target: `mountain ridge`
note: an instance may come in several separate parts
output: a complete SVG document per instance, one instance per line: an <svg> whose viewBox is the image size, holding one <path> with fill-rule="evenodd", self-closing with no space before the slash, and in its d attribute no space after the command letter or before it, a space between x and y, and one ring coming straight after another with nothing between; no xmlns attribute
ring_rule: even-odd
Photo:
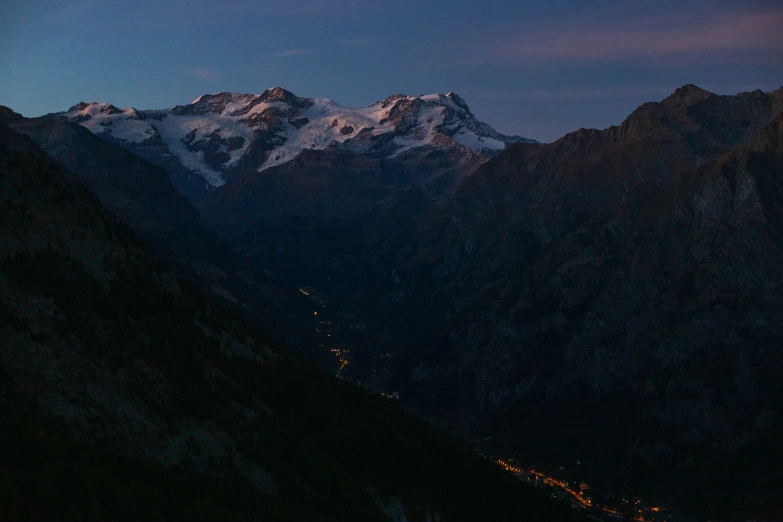
<svg viewBox="0 0 783 522"><path fill-rule="evenodd" d="M666 472L679 461L693 462L692 475L706 477L717 453L733 459L742 452L758 462L760 447L750 439L766 440L765 410L780 412L780 396L773 381L780 368L771 357L781 326L778 320L780 273L772 261L783 248L779 234L781 165L779 137L783 90L721 96L685 86L661 102L644 103L617 126L602 130L580 129L550 144L514 144L480 167L460 185L453 198L428 208L374 248L360 269L352 267L334 287L347 286L352 311L377 329L363 344L377 349L354 353L356 376L388 375L381 386L400 390L418 410L453 423L451 427L475 442L492 436L493 444L534 464L579 461L607 483L620 479L657 488L675 504L696 506L702 492L688 498L674 490ZM737 164L753 175L731 174ZM717 382L717 375L731 375L724 383ZM606 427L619 422L616 433Z"/></svg>
<svg viewBox="0 0 783 522"><path fill-rule="evenodd" d="M348 108L326 98L301 98L280 87L274 87L259 94L246 94L223 92L202 95L189 104L158 110L138 110L133 107L122 109L105 102L80 102L57 116L79 123L98 135L117 142L164 165L176 159L180 168L167 167L180 190L188 194L193 190L182 190L194 181L182 179L182 168L207 183L202 189L221 186L241 172L260 172L291 160L303 150L344 150L360 154L371 154L381 158L393 158L418 149L429 149L447 146L461 148L490 157L510 143L532 140L518 136L506 136L476 119L464 99L454 93L416 96L394 95L363 108Z"/></svg>

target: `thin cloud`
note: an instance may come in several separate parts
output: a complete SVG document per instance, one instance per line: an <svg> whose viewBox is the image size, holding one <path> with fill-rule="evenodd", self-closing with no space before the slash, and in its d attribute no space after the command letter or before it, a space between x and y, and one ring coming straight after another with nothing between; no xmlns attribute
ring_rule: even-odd
<svg viewBox="0 0 783 522"><path fill-rule="evenodd" d="M213 81L219 78L219 73L213 69L202 67L198 67L194 68L190 68L185 70L185 74L192 77L197 78L202 80Z"/></svg>
<svg viewBox="0 0 783 522"><path fill-rule="evenodd" d="M95 0L87 0L59 9L56 15L59 18L64 20L76 18L92 10L96 7L97 3Z"/></svg>
<svg viewBox="0 0 783 522"><path fill-rule="evenodd" d="M487 94L506 99L545 100L574 100L607 99L634 96L657 96L671 94L677 86L659 87L618 87L574 89L539 89L504 91L493 91Z"/></svg>
<svg viewBox="0 0 783 522"><path fill-rule="evenodd" d="M366 39L349 39L345 38L347 39L339 39L335 40L335 44L336 43L344 45L362 45L366 44L370 41Z"/></svg>
<svg viewBox="0 0 783 522"><path fill-rule="evenodd" d="M546 30L519 31L516 36L495 43L492 55L503 62L537 63L558 61L587 63L606 62L632 62L639 59L652 60L667 60L682 56L708 53L723 54L732 52L783 51L783 9L776 9L765 12L743 13L723 13L707 19L690 20L674 19L648 19L626 20L600 25L585 22L562 25Z"/></svg>
<svg viewBox="0 0 783 522"><path fill-rule="evenodd" d="M308 55L313 54L313 50L309 49L301 48L294 48L275 53L271 53L267 54L268 57L281 59L300 56Z"/></svg>
<svg viewBox="0 0 783 522"><path fill-rule="evenodd" d="M576 100L591 100L625 98L642 98L652 101L658 100L671 94L681 85L672 84L670 85L648 86L629 86L594 88L568 89L538 89L496 90L482 91L476 94L484 97L497 98L508 100L561 101ZM770 91L780 87L770 84L764 83L760 84L736 84L715 85L707 84L699 86L717 94L733 94L760 89L764 91Z"/></svg>
<svg viewBox="0 0 783 522"><path fill-rule="evenodd" d="M285 18L294 17L301 18L344 17L348 13L356 14L357 10L370 11L379 0L267 0L262 2L247 0L223 0L219 2L212 0L168 0L156 6L160 12L175 17L174 21L192 24L209 25L236 22L237 17L253 17L260 16L278 18Z"/></svg>

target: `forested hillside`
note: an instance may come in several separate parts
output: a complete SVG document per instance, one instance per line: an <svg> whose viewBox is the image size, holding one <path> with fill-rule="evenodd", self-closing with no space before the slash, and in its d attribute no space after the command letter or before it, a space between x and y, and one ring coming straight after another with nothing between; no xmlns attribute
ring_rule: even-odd
<svg viewBox="0 0 783 522"><path fill-rule="evenodd" d="M0 126L0 406L2 410L0 498L5 520L403 520L518 520L569 520L576 516L391 403L317 369L263 335L230 304L205 296L193 285L175 275L123 224L104 210L96 197L28 138Z"/></svg>

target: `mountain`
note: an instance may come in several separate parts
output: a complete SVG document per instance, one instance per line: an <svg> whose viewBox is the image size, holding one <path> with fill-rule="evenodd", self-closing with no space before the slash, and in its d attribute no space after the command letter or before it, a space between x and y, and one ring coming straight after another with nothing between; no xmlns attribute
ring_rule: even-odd
<svg viewBox="0 0 783 522"><path fill-rule="evenodd" d="M603 130L581 129L547 145L511 138L495 151L463 146L454 136L471 133L489 143L490 130L468 123L467 108L454 96L396 97L355 112L272 88L261 95L208 95L187 106L161 111L121 110L107 105L81 104L69 112L45 117L75 127L77 122L120 146L159 165L198 208L204 225L250 265L297 289L320 314L300 331L315 333L319 341L296 346L309 355L341 353L339 374L373 391L399 391L402 404L486 452L510 456L568 478L601 484L609 496L637 492L719 520L749 519L775 520L783 486L777 473L783 462L777 442L783 408L780 352L783 272L781 120L783 90L720 96L688 84L661 101L642 105L621 124ZM311 133L333 117L328 131Z"/></svg>
<svg viewBox="0 0 783 522"><path fill-rule="evenodd" d="M79 103L58 116L79 123L98 135L119 143L167 168L178 188L188 196L194 197L213 187L218 187L240 175L261 172L290 161L304 150L334 150L410 161L433 150L458 149L466 156L492 156L510 143L533 141L517 136L506 136L476 119L463 99L454 93L426 95L415 97L398 94L364 108L346 108L329 99L301 98L278 86L257 94L216 93L201 96L188 105L180 105L164 110L121 109L107 103Z"/></svg>
<svg viewBox="0 0 783 522"><path fill-rule="evenodd" d="M67 121L46 117L31 119L17 117L8 122L14 130L29 136L50 155L69 168L78 180L88 185L101 199L104 205L122 220L133 225L136 232L156 249L165 251L170 260L187 255L215 262L230 255L226 246L206 230L200 221L199 213L188 200L177 191L162 168L144 160L120 147L99 138L80 126ZM182 259L183 264L194 263L195 259Z"/></svg>
<svg viewBox="0 0 783 522"><path fill-rule="evenodd" d="M104 139L164 168L178 190L197 206L206 228L245 256L249 263L292 285L324 274L332 262L341 265L360 256L366 244L353 236L358 226L369 236L378 237L393 230L369 230L360 220L387 199L417 186L432 202L449 196L463 180L509 144L534 140L501 134L475 118L465 101L455 93L415 96L395 95L362 109L345 108L330 100L301 98L277 86L258 95L225 93L203 95L190 104L163 110L120 109L107 103L80 103L67 111L42 118L77 123Z"/></svg>
<svg viewBox="0 0 783 522"><path fill-rule="evenodd" d="M651 492L680 506L729 518L776 508L768 500L780 496L783 486L774 471L783 461L773 442L783 411L780 356L781 323L783 171L780 132L783 90L719 96L687 84L661 102L643 104L620 125L603 130L580 129L551 144L515 144L483 165L460 186L454 197L423 212L363 260L364 269L332 274L321 285L341 294L356 322L368 323L360 349L352 352L355 378L380 377L383 388L399 390L413 408L446 422L476 444L490 436L492 448L536 465L580 463L580 473L610 486Z"/></svg>
<svg viewBox="0 0 783 522"><path fill-rule="evenodd" d="M126 223L179 273L197 282L205 289L246 308L254 317L263 318L265 325L282 338L299 328L294 326L297 315L301 316L301 296L270 278L262 271L256 270L208 230L202 221L199 212L173 185L166 170L116 145L95 135L76 123L53 117L24 118L1 106L2 117L15 131L28 135L44 150L68 169L69 174L92 189L110 212ZM284 324L287 329L277 329Z"/></svg>
<svg viewBox="0 0 783 522"><path fill-rule="evenodd" d="M0 413L5 421L0 424L0 494L4 520L380 520L575 520L576 515L473 452L463 448L390 402L322 372L260 333L233 305L202 293L159 261L127 226L105 211L97 196L31 140L0 123Z"/></svg>

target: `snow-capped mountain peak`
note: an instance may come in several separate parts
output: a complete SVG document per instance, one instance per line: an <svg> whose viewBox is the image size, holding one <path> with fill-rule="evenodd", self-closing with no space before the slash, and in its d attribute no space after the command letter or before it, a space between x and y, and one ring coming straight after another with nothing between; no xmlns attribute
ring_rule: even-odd
<svg viewBox="0 0 783 522"><path fill-rule="evenodd" d="M363 108L348 108L326 98L302 98L280 87L273 87L259 94L244 94L223 92L202 95L189 104L158 110L121 109L104 102L79 103L60 115L84 126L95 133L119 142L130 148L142 149L164 145L186 168L199 174L212 186L219 186L237 169L262 171L289 161L306 149L322 150L334 148L384 157L396 157L422 147L462 147L489 155L503 149L509 142L534 141L516 136L506 136L477 120L461 97L454 93L413 96L397 94Z"/></svg>

